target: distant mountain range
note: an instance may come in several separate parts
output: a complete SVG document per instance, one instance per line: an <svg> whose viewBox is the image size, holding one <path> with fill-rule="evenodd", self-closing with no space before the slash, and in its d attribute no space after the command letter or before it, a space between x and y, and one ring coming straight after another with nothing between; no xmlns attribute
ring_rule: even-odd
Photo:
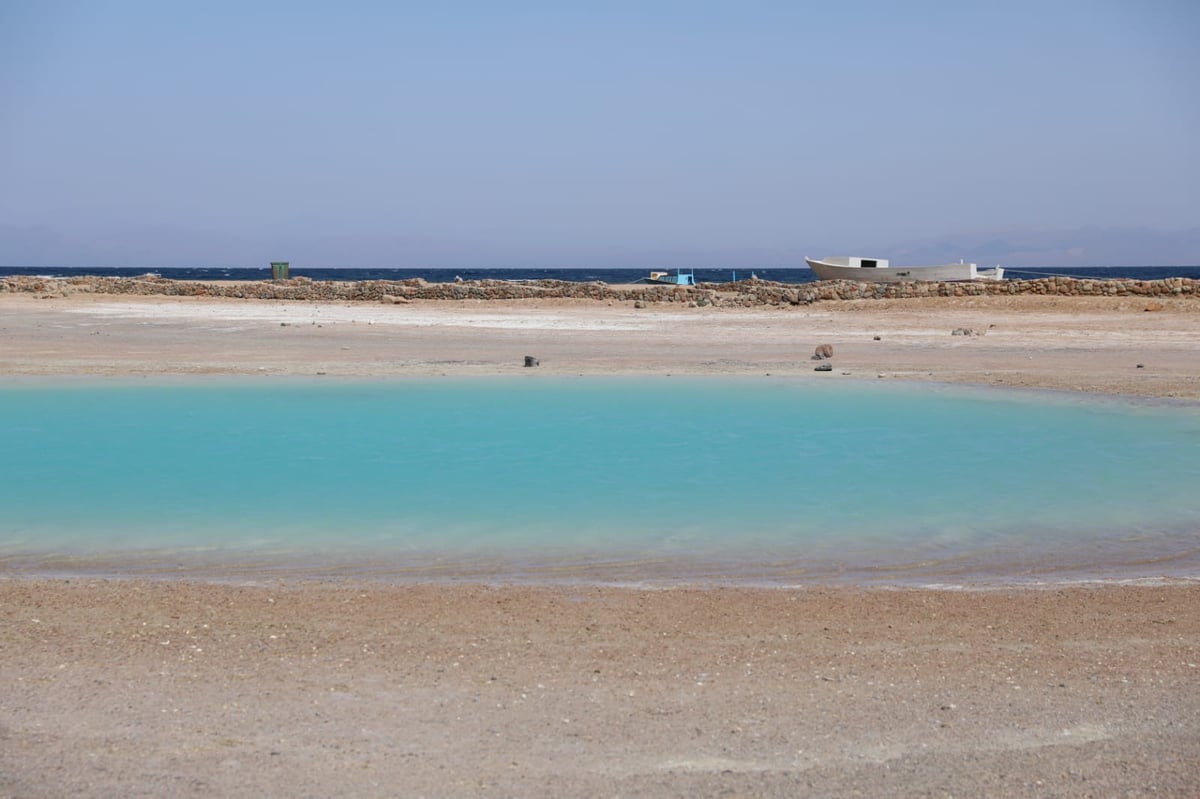
<svg viewBox="0 0 1200 799"><path fill-rule="evenodd" d="M947 236L943 238L897 244L864 254L877 254L900 264L927 264L957 262L961 259L989 266L997 264L1010 267L1063 266L1168 266L1200 264L1200 227L1185 230L1163 231L1140 228L1088 228L1072 230L1017 230L976 235Z"/></svg>
<svg viewBox="0 0 1200 799"><path fill-rule="evenodd" d="M234 267L264 264L284 253L311 266L405 267L490 267L519 266L558 268L587 263L613 268L673 265L734 268L803 267L803 256L858 255L887 258L897 265L946 263L964 260L987 266L998 264L1008 267L1069 266L1163 266L1200 265L1200 227L1181 230L1088 227L1068 230L1018 229L897 242L840 243L827 249L806 243L742 252L705 250L693 246L640 248L628 242L618 254L586 253L531 254L523 259L519 245L509 244L504 255L482 243L424 241L385 235L356 237L314 234L276 240L269 236L222 235L206 231L151 229L133 232L114 231L106 235L66 235L43 226L0 225L0 266L118 266L154 268L191 266Z"/></svg>

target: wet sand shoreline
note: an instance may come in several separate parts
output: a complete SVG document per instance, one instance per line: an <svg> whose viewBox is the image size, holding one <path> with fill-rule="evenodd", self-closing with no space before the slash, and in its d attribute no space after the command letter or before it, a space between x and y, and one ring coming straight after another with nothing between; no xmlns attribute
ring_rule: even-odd
<svg viewBox="0 0 1200 799"><path fill-rule="evenodd" d="M377 796L750 795L1195 796L1200 788L1200 585L1194 581L966 591L803 586L779 589L407 584L259 576L250 581L12 578L0 587L0 795L332 795ZM0 295L0 376L214 375L344 377L609 374L786 375L802 379L928 380L1195 401L1200 395L1200 303L1168 299L1156 313L1127 298L954 298L840 303L808 309L661 309L575 301L416 303L390 306L86 296L44 299ZM833 373L814 373L810 354L822 342L834 345ZM524 354L541 358L538 370L522 368Z"/></svg>

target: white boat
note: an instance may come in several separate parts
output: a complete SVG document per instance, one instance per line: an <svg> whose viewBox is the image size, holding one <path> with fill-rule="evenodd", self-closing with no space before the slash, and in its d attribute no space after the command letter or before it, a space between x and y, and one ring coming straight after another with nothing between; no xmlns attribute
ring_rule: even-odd
<svg viewBox="0 0 1200 799"><path fill-rule="evenodd" d="M683 273L679 268L674 275L665 271L652 271L649 276L642 279L646 282L659 284L680 285L695 285L694 272Z"/></svg>
<svg viewBox="0 0 1200 799"><path fill-rule="evenodd" d="M891 267L888 260L852 257L829 257L822 259L805 258L806 262L819 280L848 280L864 282L892 283L914 281L947 281L1002 280L1004 270L998 266L988 269L979 269L975 263L963 263L926 266Z"/></svg>

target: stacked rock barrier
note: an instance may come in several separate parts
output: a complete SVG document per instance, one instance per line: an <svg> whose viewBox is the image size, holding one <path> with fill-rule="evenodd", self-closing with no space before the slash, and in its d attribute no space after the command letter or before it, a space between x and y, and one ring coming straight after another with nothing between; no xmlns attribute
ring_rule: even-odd
<svg viewBox="0 0 1200 799"><path fill-rule="evenodd" d="M430 283L422 279L347 281L316 281L302 277L276 281L177 281L150 274L137 277L84 276L64 278L20 276L0 277L0 293L30 293L45 297L61 297L78 294L185 296L269 300L405 303L415 301L563 299L658 303L727 307L806 305L823 301L1005 295L1200 297L1200 281L1188 278L1149 280L1048 277L1032 280L945 282L866 283L851 281L825 281L795 285L754 279L728 283L702 283L695 286L630 285L616 286L601 282L480 280L450 283Z"/></svg>

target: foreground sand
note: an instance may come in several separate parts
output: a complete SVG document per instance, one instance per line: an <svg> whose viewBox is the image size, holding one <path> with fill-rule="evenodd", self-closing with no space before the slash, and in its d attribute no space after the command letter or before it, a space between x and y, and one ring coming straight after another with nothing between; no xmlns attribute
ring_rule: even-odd
<svg viewBox="0 0 1200 799"><path fill-rule="evenodd" d="M1195 796L1200 789L1200 593L1195 585L1000 592L690 589L655 591L513 587L336 585L229 586L181 583L0 581L0 719L0 794L18 796L894 796Z"/></svg>
<svg viewBox="0 0 1200 799"><path fill-rule="evenodd" d="M799 796L1200 796L1200 583L980 591L688 588L648 591L615 588L309 583L284 576L272 585L0 578L0 796ZM1200 399L1200 309L1195 301L1167 301L1151 313L1137 299L1003 298L829 304L797 309L715 310L578 303L417 303L401 306L330 305L83 296L53 299L0 295L0 375L221 374L359 376L422 374L787 374L813 379L927 379ZM834 373L816 374L808 356L820 342L835 346ZM520 367L526 354L542 358L539 370ZM961 326L987 335L952 336Z"/></svg>

